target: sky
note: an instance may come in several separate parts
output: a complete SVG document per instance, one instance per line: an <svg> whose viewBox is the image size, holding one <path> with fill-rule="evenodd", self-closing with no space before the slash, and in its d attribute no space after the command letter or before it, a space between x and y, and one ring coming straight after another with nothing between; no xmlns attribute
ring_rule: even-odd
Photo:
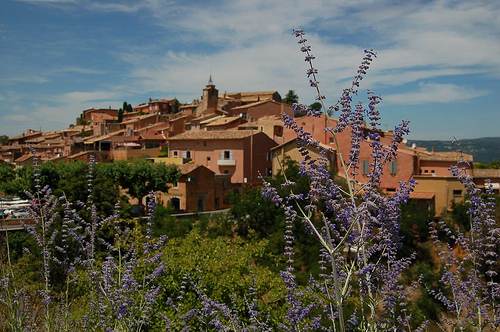
<svg viewBox="0 0 500 332"><path fill-rule="evenodd" d="M0 0L0 135L18 136L30 129L49 131L66 129L85 110L91 108L121 108L124 101L136 106L151 99L176 98L183 104L200 98L210 76L220 93L276 90L284 97L290 89L299 96L299 102L308 105L315 102L316 91L309 86L306 72L308 67L292 30L303 29L315 59L313 64L318 70L319 85L327 106L336 103L343 89L349 87L366 49L375 49L377 55L359 89L357 98L365 103L367 88L380 95L381 128L389 130L403 120L409 120L411 132L407 139L446 140L500 136L500 103L498 90L500 81L500 2L491 0L306 0L40 0Z"/></svg>

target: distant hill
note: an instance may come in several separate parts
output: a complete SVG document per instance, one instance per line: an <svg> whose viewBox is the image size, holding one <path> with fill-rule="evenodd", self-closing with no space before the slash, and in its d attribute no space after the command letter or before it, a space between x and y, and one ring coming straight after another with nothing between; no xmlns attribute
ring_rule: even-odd
<svg viewBox="0 0 500 332"><path fill-rule="evenodd" d="M465 153L473 155L474 162L486 163L490 163L494 161L500 161L500 137L485 137L487 138L467 139L459 140L460 145ZM436 151L458 151L457 145L454 144L450 141L428 140L409 140L407 145L411 147L414 142L418 146L427 148L430 152L434 147Z"/></svg>

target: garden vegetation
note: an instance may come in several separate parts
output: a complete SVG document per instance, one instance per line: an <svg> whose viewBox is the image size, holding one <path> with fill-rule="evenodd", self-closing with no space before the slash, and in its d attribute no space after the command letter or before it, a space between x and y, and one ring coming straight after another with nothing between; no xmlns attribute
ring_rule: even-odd
<svg viewBox="0 0 500 332"><path fill-rule="evenodd" d="M327 108L317 80L318 71L313 65L314 56L302 30L294 30L306 60L309 85L317 91L317 105L313 108L294 102L296 115L337 117L326 130L335 136L342 131L351 132L351 148L348 155L338 155L344 178L328 170L327 150L296 124L293 117L283 115L285 125L297 133L297 144L305 159L299 163L286 159L281 161L282 169L275 178L264 178L261 188L247 187L230 197L233 205L228 214L200 215L189 219L174 217L170 207L155 206L154 190L167 191L169 183L175 183L180 175L175 167L153 165L143 161L103 164L88 163L38 164L35 153L35 166L16 170L0 166L1 191L30 199L29 213L36 222L34 226L26 225L24 232L2 232L0 272L0 329L4 331L421 331L430 330L475 331L498 331L500 327L500 297L498 257L500 238L495 196L489 185L483 193L465 172L470 166L463 162L449 167L467 190L467 202L455 204L453 213L437 220L428 209L409 201L409 194L417 184L412 180L402 184L393 196L384 196L379 188L384 165L397 157L398 147L409 130L409 122L403 121L394 130L394 139L387 145L382 144L378 132L380 117L377 107L382 98L368 89L366 109L361 101L357 101L360 84L376 55L374 51L367 51L352 83L332 106ZM369 181L362 182L357 179L360 143L368 138L372 152ZM141 217L134 218L128 199L120 194L120 187L136 198L149 197ZM308 154L311 149L317 149L321 156L315 159ZM370 124L367 138L363 129L365 118Z"/></svg>

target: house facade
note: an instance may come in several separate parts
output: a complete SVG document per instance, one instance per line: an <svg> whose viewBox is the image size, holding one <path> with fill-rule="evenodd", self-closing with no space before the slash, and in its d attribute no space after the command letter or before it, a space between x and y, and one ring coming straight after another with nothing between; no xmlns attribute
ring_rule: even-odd
<svg viewBox="0 0 500 332"><path fill-rule="evenodd" d="M224 175L230 178L230 183L247 184L255 185L260 183L259 174L269 174L272 169L272 161L268 153L272 147L278 145L274 141L265 134L261 132L255 133L251 131L229 130L224 131L206 131L188 132L169 138L169 157L182 158L187 162L191 162L197 165L202 165L213 171L217 175Z"/></svg>
<svg viewBox="0 0 500 332"><path fill-rule="evenodd" d="M164 205L170 204L173 208L175 212L199 212L216 210L216 204L222 193L216 193L215 173L206 167L201 165L187 164L177 165L181 171L181 175L177 183L172 185L169 189L168 193L159 193L159 201Z"/></svg>

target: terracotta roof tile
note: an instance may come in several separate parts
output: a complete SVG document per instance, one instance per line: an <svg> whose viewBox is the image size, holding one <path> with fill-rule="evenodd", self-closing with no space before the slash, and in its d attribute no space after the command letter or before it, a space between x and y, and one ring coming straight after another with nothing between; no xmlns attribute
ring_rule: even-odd
<svg viewBox="0 0 500 332"><path fill-rule="evenodd" d="M460 160L469 161L473 161L473 156L469 154L463 154L459 152L431 152L427 153L419 153L420 159L426 161L462 161Z"/></svg>
<svg viewBox="0 0 500 332"><path fill-rule="evenodd" d="M213 131L190 131L182 133L173 137L169 138L169 140L191 140L202 139L206 140L217 139L241 139L252 136L254 134L252 131L240 130L215 130Z"/></svg>
<svg viewBox="0 0 500 332"><path fill-rule="evenodd" d="M500 169L473 169L473 177L476 178L500 178Z"/></svg>
<svg viewBox="0 0 500 332"><path fill-rule="evenodd" d="M233 117L222 117L215 119L211 122L206 125L208 127L213 126L217 126L226 124L234 122L239 120L240 118L239 116L235 116Z"/></svg>

